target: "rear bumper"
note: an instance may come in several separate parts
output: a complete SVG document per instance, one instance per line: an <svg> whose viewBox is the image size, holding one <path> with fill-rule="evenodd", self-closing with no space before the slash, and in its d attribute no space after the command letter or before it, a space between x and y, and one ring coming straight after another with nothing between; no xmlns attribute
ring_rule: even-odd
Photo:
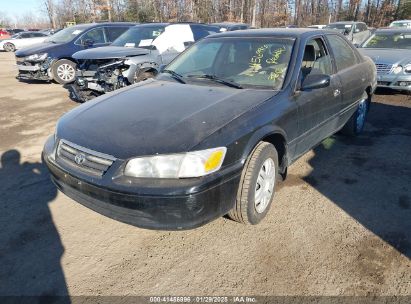
<svg viewBox="0 0 411 304"><path fill-rule="evenodd" d="M78 178L60 166L48 157L46 146L43 155L43 160L49 168L53 182L65 194L81 204L101 214L113 219L142 228L161 230L180 230L196 228L228 213L234 206L240 179L241 170L224 177L220 176L212 181L199 178L194 186L192 182L186 189L175 189L176 195L170 194L170 187L164 189L164 196L160 187L156 187L154 194L147 194L147 184L144 191L137 186L129 186L127 191L113 181L107 186L98 185L89 181ZM190 189L201 189L195 193ZM146 182L155 184L156 180ZM179 183L184 184L184 180Z"/></svg>

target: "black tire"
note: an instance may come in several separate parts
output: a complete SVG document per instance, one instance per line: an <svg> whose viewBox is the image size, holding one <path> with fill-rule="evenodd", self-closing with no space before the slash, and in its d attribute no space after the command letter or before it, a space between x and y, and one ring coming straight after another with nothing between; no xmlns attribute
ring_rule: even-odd
<svg viewBox="0 0 411 304"><path fill-rule="evenodd" d="M363 130L365 125L366 119L370 106L371 101L371 97L365 92L357 107L356 111L353 114L341 130L341 133L348 136L354 137L359 135ZM362 118L359 117L361 116Z"/></svg>
<svg viewBox="0 0 411 304"><path fill-rule="evenodd" d="M275 185L279 179L278 168L278 155L274 146L267 142L260 142L254 149L249 156L243 168L235 205L233 209L229 211L228 216L235 221L246 224L254 225L259 223L266 215L269 210L273 200L275 191ZM257 179L259 176L264 164L270 158L274 164L274 176L275 178L272 190L271 196L264 210L259 212L257 211L257 207L255 203L255 195L258 188Z"/></svg>
<svg viewBox="0 0 411 304"><path fill-rule="evenodd" d="M52 73L54 81L55 81L61 84L66 84L74 82L75 78L76 64L73 62L69 60L65 59L61 59L54 63L52 67ZM66 75L64 75L64 71L68 71Z"/></svg>
<svg viewBox="0 0 411 304"><path fill-rule="evenodd" d="M14 52L16 49L15 45L13 43L7 42L9 43L5 43L3 46L3 49L7 52Z"/></svg>
<svg viewBox="0 0 411 304"><path fill-rule="evenodd" d="M151 78L155 77L158 74L153 71L138 71L140 72L136 72L136 74L134 78L134 83L137 83L148 79Z"/></svg>

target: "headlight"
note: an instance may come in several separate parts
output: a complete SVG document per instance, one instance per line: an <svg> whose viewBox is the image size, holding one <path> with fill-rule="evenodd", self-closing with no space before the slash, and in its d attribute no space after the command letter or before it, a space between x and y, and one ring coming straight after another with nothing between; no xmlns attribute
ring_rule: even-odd
<svg viewBox="0 0 411 304"><path fill-rule="evenodd" d="M396 74L400 73L402 70L404 68L400 65L398 66L397 66L393 69L393 73Z"/></svg>
<svg viewBox="0 0 411 304"><path fill-rule="evenodd" d="M407 73L411 73L411 64L409 64L404 67L404 71Z"/></svg>
<svg viewBox="0 0 411 304"><path fill-rule="evenodd" d="M220 169L226 153L226 147L220 147L206 150L184 153L135 158L127 162L124 173L127 176L146 178L181 178L198 177L210 174Z"/></svg>
<svg viewBox="0 0 411 304"><path fill-rule="evenodd" d="M24 59L27 61L42 61L46 59L48 54L46 53L42 53L44 54L34 54L29 56Z"/></svg>

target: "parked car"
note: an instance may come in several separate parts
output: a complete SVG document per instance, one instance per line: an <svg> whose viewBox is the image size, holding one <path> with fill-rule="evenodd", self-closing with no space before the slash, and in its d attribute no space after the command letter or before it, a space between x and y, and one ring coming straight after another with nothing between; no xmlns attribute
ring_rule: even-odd
<svg viewBox="0 0 411 304"><path fill-rule="evenodd" d="M0 41L6 39L10 38L10 34L6 31L2 29L0 29Z"/></svg>
<svg viewBox="0 0 411 304"><path fill-rule="evenodd" d="M112 23L101 23L83 24L69 27L49 37L44 43L28 48L23 49L16 52L16 59L19 72L18 77L20 79L54 80L59 83L64 84L74 81L76 65L72 55L79 50L108 45L118 37L136 23L130 23L114 22Z"/></svg>
<svg viewBox="0 0 411 304"><path fill-rule="evenodd" d="M308 28L322 29L326 27L326 25L312 25L308 26Z"/></svg>
<svg viewBox="0 0 411 304"><path fill-rule="evenodd" d="M255 225L265 217L273 200L275 185L295 160L329 136L340 130L354 136L362 132L376 82L376 70L372 60L361 55L340 33L321 30L295 29L263 29L227 32L206 37L180 55L157 77L83 104L63 116L57 123L56 132L45 143L43 157L58 188L75 200L96 211L120 221L141 227L155 229L185 229L197 227L228 213L233 220Z"/></svg>
<svg viewBox="0 0 411 304"><path fill-rule="evenodd" d="M248 24L231 22L223 22L221 23L213 23L212 25L220 28L220 32L231 31L249 29L250 27Z"/></svg>
<svg viewBox="0 0 411 304"><path fill-rule="evenodd" d="M336 30L345 35L347 39L355 45L358 46L368 38L371 34L371 33L367 26L364 22L344 21L343 22L339 22L331 23L325 27L325 29L329 29Z"/></svg>
<svg viewBox="0 0 411 304"><path fill-rule="evenodd" d="M40 30L40 32L45 34L48 35L53 35L63 29L43 29L45 30Z"/></svg>
<svg viewBox="0 0 411 304"><path fill-rule="evenodd" d="M46 34L37 32L30 32L26 31L28 32L20 32L14 35L8 39L2 40L0 42L0 50L3 50L7 52L13 52L19 49L35 45L44 42L44 40L48 37Z"/></svg>
<svg viewBox="0 0 411 304"><path fill-rule="evenodd" d="M167 64L192 43L212 33L217 33L219 28L205 24L191 23L176 24L160 23L138 25L129 29L118 38L109 46L80 51L72 55L77 62L76 81L68 87L71 99L83 102L100 95L155 76L158 72L161 65Z"/></svg>
<svg viewBox="0 0 411 304"><path fill-rule="evenodd" d="M11 36L18 33L26 31L22 29L8 29L6 30L10 35Z"/></svg>
<svg viewBox="0 0 411 304"><path fill-rule="evenodd" d="M396 27L407 28L411 28L411 20L397 20L399 21L394 21L388 26L391 27Z"/></svg>
<svg viewBox="0 0 411 304"><path fill-rule="evenodd" d="M359 50L365 55L370 57L374 62L377 68L378 86L381 87L387 87L393 89L411 91L411 29L397 27L397 28L378 29L368 40L366 40Z"/></svg>

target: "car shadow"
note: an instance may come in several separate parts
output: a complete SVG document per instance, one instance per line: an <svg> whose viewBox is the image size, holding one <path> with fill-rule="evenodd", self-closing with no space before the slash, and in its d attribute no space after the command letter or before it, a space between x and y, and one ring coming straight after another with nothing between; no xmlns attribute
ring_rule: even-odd
<svg viewBox="0 0 411 304"><path fill-rule="evenodd" d="M57 197L57 190L50 180L48 172L43 164L36 162L25 162L21 163L19 151L12 149L1 154L0 181L0 281L0 296L67 296L68 292L66 282L61 264L61 260L64 250L59 234L54 224L49 205ZM69 297L60 299L65 303L69 303Z"/></svg>
<svg viewBox="0 0 411 304"><path fill-rule="evenodd" d="M16 76L15 79L22 83L31 84L52 84L54 83L50 80L46 80L30 79L23 79Z"/></svg>
<svg viewBox="0 0 411 304"><path fill-rule="evenodd" d="M340 135L336 135L327 139L314 149L314 156L308 161L313 171L303 179L363 226L379 237L407 257L411 259L411 114L411 108L407 107L373 103L369 113L368 120L363 134L356 138L350 138Z"/></svg>

